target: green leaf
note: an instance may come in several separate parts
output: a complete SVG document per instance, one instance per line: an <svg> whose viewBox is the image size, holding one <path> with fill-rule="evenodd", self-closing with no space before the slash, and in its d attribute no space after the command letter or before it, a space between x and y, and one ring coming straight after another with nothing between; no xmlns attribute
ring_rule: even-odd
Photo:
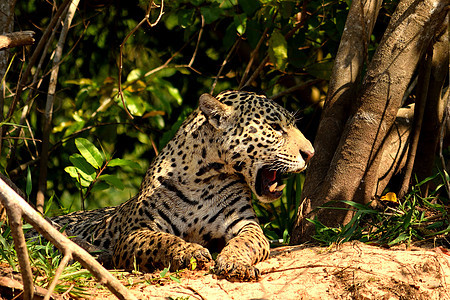
<svg viewBox="0 0 450 300"><path fill-rule="evenodd" d="M124 189L124 185L122 181L116 176L114 175L105 174L98 177L100 178L98 179L103 180L110 185L120 190L122 190Z"/></svg>
<svg viewBox="0 0 450 300"><path fill-rule="evenodd" d="M93 85L94 83L92 79L88 78L80 78L78 79L67 80L63 83L68 84L73 84L81 86L84 85Z"/></svg>
<svg viewBox="0 0 450 300"><path fill-rule="evenodd" d="M166 13L165 16L164 21L166 26L168 30L172 30L173 29L177 26L179 25L178 20L178 16L177 14L172 12L173 13L168 12L170 13Z"/></svg>
<svg viewBox="0 0 450 300"><path fill-rule="evenodd" d="M176 101L178 105L181 105L183 101L180 93L178 89L172 86L167 86L167 89L169 93Z"/></svg>
<svg viewBox="0 0 450 300"><path fill-rule="evenodd" d="M26 193L28 199L30 195L32 190L32 181L30 168L28 166L27 171L26 188Z"/></svg>
<svg viewBox="0 0 450 300"><path fill-rule="evenodd" d="M99 181L101 182L96 182L92 189L91 188L91 193L96 191L100 191L108 189L111 186L105 181Z"/></svg>
<svg viewBox="0 0 450 300"><path fill-rule="evenodd" d="M141 116L146 112L147 108L146 102L139 96L138 95L125 90L123 95L124 95L125 102L128 108L131 113L132 114L136 116Z"/></svg>
<svg viewBox="0 0 450 300"><path fill-rule="evenodd" d="M141 169L140 165L137 163L133 161L125 159L117 158L113 159L108 163L109 168L110 167L121 166L128 166L134 169Z"/></svg>
<svg viewBox="0 0 450 300"><path fill-rule="evenodd" d="M245 13L248 16L252 16L256 10L257 11L261 6L261 3L257 0L238 0L238 2L242 9Z"/></svg>
<svg viewBox="0 0 450 300"><path fill-rule="evenodd" d="M410 238L410 236L405 233L401 233L397 238L387 244L390 246L392 246L406 240Z"/></svg>
<svg viewBox="0 0 450 300"><path fill-rule="evenodd" d="M88 163L84 157L79 154L75 153L69 157L69 159L77 170L78 173L86 180L91 182L95 180L96 176L96 171L91 164Z"/></svg>
<svg viewBox="0 0 450 300"><path fill-rule="evenodd" d="M77 182L79 182L82 187L87 187L90 185L91 181L88 181L84 179L81 175L79 171L80 170L73 166L69 166L64 169L72 178L73 178L77 180Z"/></svg>
<svg viewBox="0 0 450 300"><path fill-rule="evenodd" d="M278 69L283 70L285 69L287 61L288 56L287 43L283 35L278 31L274 31L271 36L269 40L269 54L271 61L275 64Z"/></svg>
<svg viewBox="0 0 450 300"><path fill-rule="evenodd" d="M160 277L163 278L165 277L169 270L170 269L166 267L166 268L163 269L160 273Z"/></svg>
<svg viewBox="0 0 450 300"><path fill-rule="evenodd" d="M137 80L142 78L144 74L144 71L140 69L134 69L128 74L127 78L127 82L129 82Z"/></svg>
<svg viewBox="0 0 450 300"><path fill-rule="evenodd" d="M234 18L234 23L236 27L237 32L241 35L242 35L245 33L247 24L247 18L245 14L241 14L239 15L235 15Z"/></svg>
<svg viewBox="0 0 450 300"><path fill-rule="evenodd" d="M83 138L78 138L76 139L75 140L75 144L77 148L85 159L90 164L96 169L100 168L103 164L103 157L99 150L88 140Z"/></svg>
<svg viewBox="0 0 450 300"><path fill-rule="evenodd" d="M215 21L220 17L222 13L222 9L219 7L204 6L200 8L200 11L203 16L204 16L206 24L209 24Z"/></svg>
<svg viewBox="0 0 450 300"><path fill-rule="evenodd" d="M320 79L329 80L329 79L331 75L331 71L333 66L333 62L331 61L325 61L327 62L322 62L316 63L306 68L306 71L310 74Z"/></svg>
<svg viewBox="0 0 450 300"><path fill-rule="evenodd" d="M177 15L178 17L178 22L181 26L182 28L186 28L192 25L194 21L195 17L195 10L193 9L183 9L185 10L180 10Z"/></svg>
<svg viewBox="0 0 450 300"><path fill-rule="evenodd" d="M178 278L172 275L169 275L169 278L174 281L178 283L181 283L181 280Z"/></svg>

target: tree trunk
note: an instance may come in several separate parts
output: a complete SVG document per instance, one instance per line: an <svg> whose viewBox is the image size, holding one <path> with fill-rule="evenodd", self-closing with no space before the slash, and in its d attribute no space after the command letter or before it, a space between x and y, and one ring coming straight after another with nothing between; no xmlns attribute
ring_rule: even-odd
<svg viewBox="0 0 450 300"><path fill-rule="evenodd" d="M348 15L338 51L333 68L323 112L314 145L317 150L314 157L311 161L307 174L308 185L306 184L303 191L304 195L309 195L314 194L316 190L321 188L331 162L337 147L348 116L348 111L352 103L356 97L358 86L361 80L360 75L363 68L365 59L367 55L367 47L382 1L377 1L373 0L362 3L362 1L353 1Z"/></svg>
<svg viewBox="0 0 450 300"><path fill-rule="evenodd" d="M449 1L430 0L424 1L402 0L399 4L369 66L361 88L358 93L359 97L354 102L351 109L347 109L348 118L335 151L325 154L332 157L331 162L318 156L314 158L315 162L311 166L312 172L307 173L304 192L304 199L299 209L297 222L293 232L292 242L296 243L310 240L314 232L314 225L307 218L317 219L325 225L334 227L348 222L352 216L351 210L329 209L319 208L329 201L338 201L332 206L345 207L340 200L350 200L360 203L369 203L376 191L378 168L382 155L381 151L387 134L389 133L401 104L403 96L418 63L447 14L445 7ZM331 121L323 130L318 132L317 140L335 137L330 135L333 125ZM314 168L320 165L321 177L314 176ZM317 154L323 150L315 144ZM336 123L342 122L342 117L338 116ZM339 48L350 46L342 43Z"/></svg>
<svg viewBox="0 0 450 300"><path fill-rule="evenodd" d="M448 14L443 25L443 32L437 40L433 48L433 53L430 80L428 90L423 123L418 146L417 155L421 160L415 161L413 173L416 174L419 182L432 175L432 171L435 160L435 156L440 135L441 128L443 121L446 100L442 94L443 85L448 75L449 67L449 40L448 33L449 17ZM426 196L428 188L428 183L422 191Z"/></svg>
<svg viewBox="0 0 450 300"><path fill-rule="evenodd" d="M14 11L16 0L2 0L0 3L0 34L9 33L13 31ZM0 123L4 120L3 110L4 104L4 88L3 80L5 75L9 60L9 51L0 51ZM1 155L2 143L2 126L0 126L0 153Z"/></svg>

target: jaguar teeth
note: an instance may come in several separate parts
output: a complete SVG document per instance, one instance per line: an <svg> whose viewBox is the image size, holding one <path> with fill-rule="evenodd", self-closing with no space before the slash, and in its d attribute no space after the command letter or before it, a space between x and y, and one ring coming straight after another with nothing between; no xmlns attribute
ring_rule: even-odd
<svg viewBox="0 0 450 300"><path fill-rule="evenodd" d="M286 185L287 184L283 184L279 186L274 190L278 191L282 191Z"/></svg>
<svg viewBox="0 0 450 300"><path fill-rule="evenodd" d="M277 182L276 182L270 186L269 189L270 192L274 192L277 187Z"/></svg>
<svg viewBox="0 0 450 300"><path fill-rule="evenodd" d="M279 186L278 187L278 183L277 182L273 183L269 188L269 191L272 192L278 191L282 191L286 185L287 184L283 184Z"/></svg>

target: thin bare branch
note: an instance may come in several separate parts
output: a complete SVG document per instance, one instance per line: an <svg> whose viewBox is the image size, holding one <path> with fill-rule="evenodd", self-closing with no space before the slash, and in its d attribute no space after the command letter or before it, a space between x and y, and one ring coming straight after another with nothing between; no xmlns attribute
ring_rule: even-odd
<svg viewBox="0 0 450 300"><path fill-rule="evenodd" d="M197 41L194 52L190 61L188 65L188 67L190 67L191 68L193 64L197 54L199 45L200 43L203 32L203 31L205 24L205 20L203 15L201 15L201 27L199 32Z"/></svg>
<svg viewBox="0 0 450 300"><path fill-rule="evenodd" d="M66 253L68 254L65 254L60 262L56 271L55 272L53 281L52 281L44 298L44 300L49 300L57 284L58 280L65 268L68 263L73 259L71 253Z"/></svg>
<svg viewBox="0 0 450 300"><path fill-rule="evenodd" d="M266 38L267 33L269 29L269 27L266 27L258 43L255 48L252 52L250 56L250 60L249 61L242 77L239 85L239 89L241 89L244 85L245 81L247 78L254 61L256 57L263 42Z"/></svg>
<svg viewBox="0 0 450 300"><path fill-rule="evenodd" d="M263 68L269 60L269 55L266 55L264 58L253 73L252 74L252 75L243 86L247 86L251 85L251 84L256 78L262 70Z"/></svg>
<svg viewBox="0 0 450 300"><path fill-rule="evenodd" d="M304 88L308 86L314 85L318 83L323 81L323 79L312 79L314 80L309 80L305 82L299 84L289 88L277 94L272 96L271 99L274 100L281 97L292 93L297 90Z"/></svg>
<svg viewBox="0 0 450 300"><path fill-rule="evenodd" d="M211 89L210 93L213 94L215 87L219 78L220 77L223 70L223 69L228 62L232 54L235 50L240 41L240 37L239 39L237 39L228 53L222 64L211 88Z"/></svg>
<svg viewBox="0 0 450 300"><path fill-rule="evenodd" d="M25 239L22 228L22 217L21 210L18 204L14 203L10 204L3 202L2 204L6 209L12 234L22 276L24 294L23 297L25 299L33 299L34 292L33 283L33 278L31 268L29 261L28 251L26 245ZM14 192L2 179L0 183L6 185L8 189ZM0 193L2 197L5 189L0 188Z"/></svg>
<svg viewBox="0 0 450 300"><path fill-rule="evenodd" d="M66 38L69 29L79 2L79 0L74 0L69 6L56 49L53 61L53 68L50 79L46 104L45 108L44 119L43 140L41 154L39 178L36 202L37 210L42 213L43 212L44 202L47 180L47 169L49 142L53 111L53 105L55 96L59 67L59 63L62 57L62 53Z"/></svg>

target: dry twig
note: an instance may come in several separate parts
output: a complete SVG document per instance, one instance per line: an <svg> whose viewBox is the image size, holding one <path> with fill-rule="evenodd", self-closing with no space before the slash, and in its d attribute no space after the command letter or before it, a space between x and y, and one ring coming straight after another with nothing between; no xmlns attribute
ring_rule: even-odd
<svg viewBox="0 0 450 300"><path fill-rule="evenodd" d="M223 70L223 69L228 62L232 54L235 50L240 41L240 39L237 39L230 50L226 57L222 63L222 64L211 88L210 94L213 94L215 87L219 78L220 77Z"/></svg>

